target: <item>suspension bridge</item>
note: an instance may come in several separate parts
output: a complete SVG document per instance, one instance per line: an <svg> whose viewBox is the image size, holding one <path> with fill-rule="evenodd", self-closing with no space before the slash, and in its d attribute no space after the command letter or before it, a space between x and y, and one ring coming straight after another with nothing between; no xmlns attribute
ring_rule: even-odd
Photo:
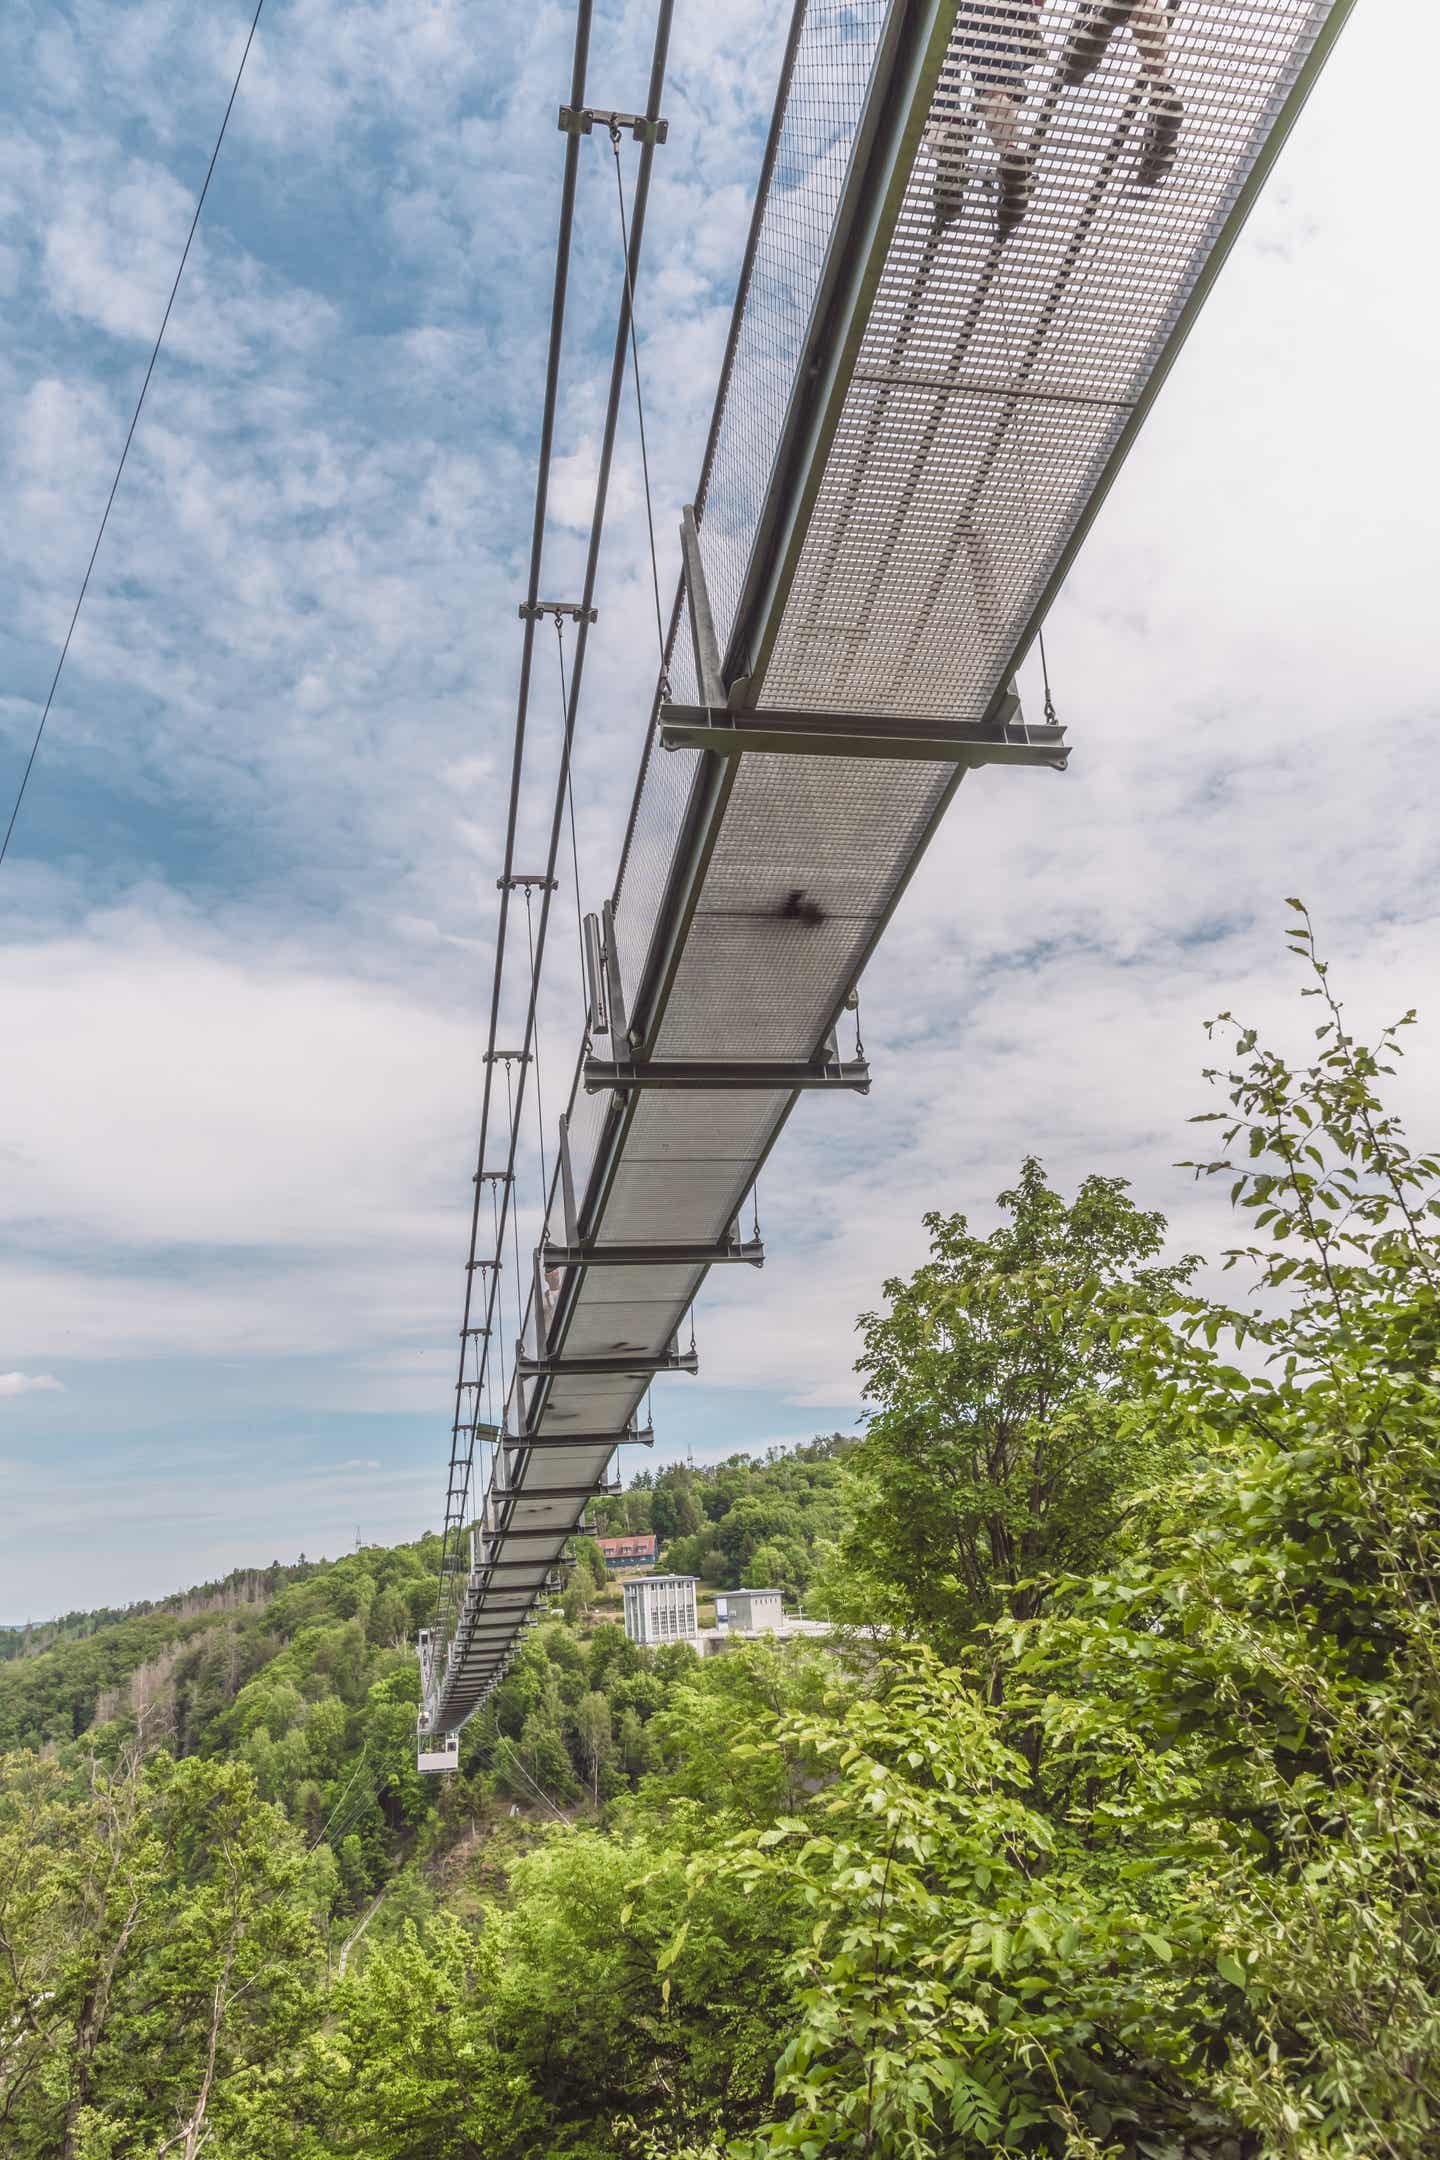
<svg viewBox="0 0 1440 2160"><path fill-rule="evenodd" d="M656 1375L697 1369L686 1317L711 1266L763 1264L758 1222L745 1220L760 1169L801 1098L871 1084L855 1014L861 973L967 773L995 765L1062 773L1069 750L1053 711L1023 712L1014 677L1349 11L1350 0L795 0L705 457L678 539L679 578L613 894L580 925L587 1007L572 1088L544 1159L543 1229L522 1257L514 1186L547 934L562 873L573 745L616 426L629 369L640 391L634 315L649 190L667 135L664 95L672 0L661 0L644 109L617 114L586 104L591 7L580 0L564 135L559 234L509 810L435 1622L422 1636L421 1769L454 1768L460 1727L493 1690L553 1588L590 1496L609 1491L617 1447L652 1439L641 1410ZM579 159L612 156L624 253L595 515L582 590L551 598L541 586L548 481ZM564 735L545 865L517 867L517 818L531 680L549 632L570 635ZM524 912L528 1009L518 1040L498 1037L505 969ZM524 1288L511 1342L502 1319L505 1267Z"/></svg>

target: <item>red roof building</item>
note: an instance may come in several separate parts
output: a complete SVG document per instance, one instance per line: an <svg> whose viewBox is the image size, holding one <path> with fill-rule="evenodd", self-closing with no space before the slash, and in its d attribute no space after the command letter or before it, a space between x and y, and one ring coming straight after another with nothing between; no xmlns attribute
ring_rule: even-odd
<svg viewBox="0 0 1440 2160"><path fill-rule="evenodd" d="M658 1541L654 1532L606 1537L596 1539L608 1570L642 1566L653 1566L657 1557Z"/></svg>

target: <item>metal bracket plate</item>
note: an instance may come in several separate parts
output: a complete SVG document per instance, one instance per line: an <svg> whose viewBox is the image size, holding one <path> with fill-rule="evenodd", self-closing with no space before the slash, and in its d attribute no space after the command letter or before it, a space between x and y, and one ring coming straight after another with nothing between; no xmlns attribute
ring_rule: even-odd
<svg viewBox="0 0 1440 2160"><path fill-rule="evenodd" d="M650 119L642 115L593 108L560 106L557 124L560 132L576 135L589 135L597 124L607 129L613 127L630 132L636 141L663 144L668 138L668 122L662 117Z"/></svg>
<svg viewBox="0 0 1440 2160"><path fill-rule="evenodd" d="M521 620L538 620L548 615L557 618L566 617L578 623L593 624L598 621L598 609L580 604L549 601L537 601L533 603L521 602L516 612Z"/></svg>

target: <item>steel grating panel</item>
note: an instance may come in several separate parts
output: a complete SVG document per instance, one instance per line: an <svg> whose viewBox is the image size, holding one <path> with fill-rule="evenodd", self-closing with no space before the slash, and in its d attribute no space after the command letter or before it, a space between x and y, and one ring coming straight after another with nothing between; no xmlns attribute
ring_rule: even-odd
<svg viewBox="0 0 1440 2160"><path fill-rule="evenodd" d="M889 10L885 0L813 0L805 7L783 104L776 154L719 424L699 501L706 576L721 646L728 641L764 502L873 67Z"/></svg>
<svg viewBox="0 0 1440 2160"><path fill-rule="evenodd" d="M809 924L761 917L749 919L701 913L693 923L655 1050L658 1057L808 1059L854 978L874 924L870 917Z"/></svg>
<svg viewBox="0 0 1440 2160"><path fill-rule="evenodd" d="M694 781L701 764L701 753L684 749L650 754L643 773L627 844L624 875L616 898L615 919L618 956L627 998L632 996L644 967Z"/></svg>
<svg viewBox="0 0 1440 2160"><path fill-rule="evenodd" d="M686 1304L701 1280L702 1271L698 1268L639 1265L620 1265L588 1270L585 1275L581 1304L586 1311L614 1304L625 1304L635 1300L665 1301L674 1306Z"/></svg>
<svg viewBox="0 0 1440 2160"><path fill-rule="evenodd" d="M628 1423L635 1406L644 1392L644 1382L631 1379L628 1375L606 1375L572 1379L558 1378L550 1383L543 1414L537 1421L537 1431L562 1434L567 1426L579 1431L615 1431L618 1439Z"/></svg>
<svg viewBox="0 0 1440 2160"><path fill-rule="evenodd" d="M887 0L811 0L802 8L790 71L781 86L775 157L741 303L740 330L729 358L715 432L697 494L707 585L722 646L729 637L781 436L888 7ZM617 887L616 923L623 981L630 991L643 970L678 833L700 758L693 752L656 753L648 744ZM681 634L670 639L667 671L677 696L694 699L699 692L680 610Z"/></svg>
<svg viewBox="0 0 1440 2160"><path fill-rule="evenodd" d="M592 1176L612 1098L607 1095L588 1095L577 1089L567 1113L572 1175L577 1196L584 1194Z"/></svg>
<svg viewBox="0 0 1440 2160"><path fill-rule="evenodd" d="M935 805L941 775L931 766L900 760L845 761L831 757L774 755L742 759L698 903L707 913L777 916L797 890L828 915L878 917L890 903L900 867L910 859Z"/></svg>
<svg viewBox="0 0 1440 2160"><path fill-rule="evenodd" d="M541 1493L548 1487L573 1485L584 1482L599 1483L605 1476L614 1451L611 1446L592 1449L535 1449L526 1457L522 1490L527 1495Z"/></svg>
<svg viewBox="0 0 1440 2160"><path fill-rule="evenodd" d="M589 1376L573 1378L558 1377L550 1382L542 1409L533 1428L541 1434L563 1435L567 1427L580 1432L622 1430L643 1387L626 1376Z"/></svg>
<svg viewBox="0 0 1440 2160"><path fill-rule="evenodd" d="M617 1175L605 1215L606 1232L620 1241L650 1236L660 1241L721 1236L751 1183L751 1161L710 1163L624 1163Z"/></svg>
<svg viewBox="0 0 1440 2160"><path fill-rule="evenodd" d="M661 1351L673 1333L677 1309L683 1309L676 1300L596 1303L583 1299L565 1334L564 1351L569 1355L602 1354L622 1350Z"/></svg>
<svg viewBox="0 0 1440 2160"><path fill-rule="evenodd" d="M668 1095L661 1091L643 1094L638 1101L625 1148L625 1161L707 1160L736 1161L752 1158L764 1148L773 1120L777 1096L694 1089ZM615 1238L607 1222L606 1236Z"/></svg>

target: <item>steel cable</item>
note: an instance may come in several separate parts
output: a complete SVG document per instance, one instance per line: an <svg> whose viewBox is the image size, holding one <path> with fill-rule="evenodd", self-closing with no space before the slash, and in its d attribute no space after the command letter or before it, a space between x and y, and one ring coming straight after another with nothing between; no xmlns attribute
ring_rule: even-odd
<svg viewBox="0 0 1440 2160"><path fill-rule="evenodd" d="M167 302L128 428L95 539L57 662L44 706L18 788L0 850L0 865L5 860L88 588L185 268L261 15L265 0L257 2Z"/></svg>
<svg viewBox="0 0 1440 2160"><path fill-rule="evenodd" d="M666 694L666 644L658 575L658 568L637 335L629 235L620 156L620 130L612 120L609 132L614 161L634 384L651 565L662 694Z"/></svg>
<svg viewBox="0 0 1440 2160"><path fill-rule="evenodd" d="M556 863L567 802L573 819L572 752L621 395L635 274L640 256L654 139L643 146L630 227L625 283L617 328L588 547L574 663L568 684L564 736L552 817L544 887L535 944L522 1056L528 1058L534 1033ZM499 1268L513 1189L527 1072L523 1062L513 1095L505 1192L497 1214L495 1255L486 1309L487 1327L493 1329L497 1306ZM517 812L519 763L517 742L501 907L501 931L491 1005L489 1039L492 1054L495 1046L509 886L513 876L513 842ZM522 671L521 712L527 698L538 585L538 561L550 436L547 431L542 440L546 463L537 492L537 514ZM650 119L658 117L674 0L659 0L647 109ZM458 1572L446 1565L457 1546L460 1526L448 1517L442 1545L440 1603L437 1621L438 1656L443 1659L448 1641L451 1578ZM464 1330L468 1330L479 1223L477 1206L473 1213ZM488 1131L493 1067L489 1063L482 1105L481 1165ZM569 155L580 138L571 135L567 142L567 179L573 166ZM576 82L571 104L583 106L583 87ZM547 378L547 419L553 413L552 381ZM482 1334L483 1354L488 1358L491 1335ZM472 1428L469 1455L473 1460L474 1436ZM579 1061L573 1086L579 1084Z"/></svg>

